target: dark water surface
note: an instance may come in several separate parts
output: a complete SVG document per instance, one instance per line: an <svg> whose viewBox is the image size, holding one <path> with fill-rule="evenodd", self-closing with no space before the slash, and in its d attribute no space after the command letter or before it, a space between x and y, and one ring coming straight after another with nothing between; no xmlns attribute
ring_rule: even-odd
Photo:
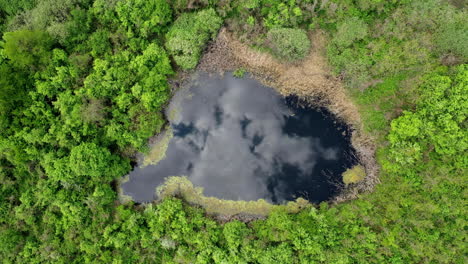
<svg viewBox="0 0 468 264"><path fill-rule="evenodd" d="M137 202L147 202L154 199L155 188L162 183L167 176L188 176L194 185L203 187L205 195L234 200L256 200L262 198L275 203L279 203L301 197L313 202L325 201L338 193L337 184L341 183L341 173L355 164L353 153L346 127L339 123L335 124L333 118L325 112L298 106L298 99L293 97L284 98L275 91L250 78L237 79L228 74L223 77L200 74L189 89L183 89L176 94L168 111L174 137L170 140L165 158L155 165L150 165L143 168L137 167L130 173L128 182L122 184L124 194L129 195Z"/></svg>

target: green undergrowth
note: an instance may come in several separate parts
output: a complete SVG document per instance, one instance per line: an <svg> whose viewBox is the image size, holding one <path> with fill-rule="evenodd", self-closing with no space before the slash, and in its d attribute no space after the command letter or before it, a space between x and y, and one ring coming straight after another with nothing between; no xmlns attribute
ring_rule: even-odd
<svg viewBox="0 0 468 264"><path fill-rule="evenodd" d="M402 111L401 107L407 107L412 103L407 103L412 96L412 95L405 94L400 89L402 82L409 76L406 74L402 74L394 77L389 77L383 80L379 80L378 83L363 92L359 90L352 90L352 96L357 104L359 105L360 114L364 120L363 122L365 131L371 133L380 133L380 137L386 135L389 125L392 119L399 114L398 111Z"/></svg>
<svg viewBox="0 0 468 264"><path fill-rule="evenodd" d="M442 0L381 1L377 0L287 0L188 1L142 0L26 0L16 1L0 0L0 182L0 258L3 263L361 263L466 263L466 231L467 118L466 10ZM266 38L269 32L280 28L324 31L329 39L326 55L335 75L343 80L360 110L366 131L378 139L377 159L381 165L380 182L372 193L361 193L356 200L334 205L324 203L297 211L284 206L271 207L262 203L228 204L202 196L186 182L188 193L184 199L204 203L207 209L170 197L143 207L128 200L118 201L116 181L131 170L130 161L137 150L147 150L148 139L161 131L166 122L162 114L171 95L168 81L180 68L194 68L209 39L214 36L222 23L241 40L262 50L267 50ZM227 223L218 223L206 215L208 210L223 209L231 214L246 210L268 214L268 218L245 223L234 220Z"/></svg>

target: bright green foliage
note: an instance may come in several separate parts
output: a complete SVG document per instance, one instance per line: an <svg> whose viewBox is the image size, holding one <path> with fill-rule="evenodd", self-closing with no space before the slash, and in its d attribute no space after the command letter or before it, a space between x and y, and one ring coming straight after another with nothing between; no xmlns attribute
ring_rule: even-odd
<svg viewBox="0 0 468 264"><path fill-rule="evenodd" d="M264 24L267 29L286 27L293 27L297 26L302 23L303 17L303 12L299 6L296 0L283 1L279 0L263 0L260 5L262 8L261 13L264 18Z"/></svg>
<svg viewBox="0 0 468 264"><path fill-rule="evenodd" d="M243 68L238 68L240 69L236 69L233 73L233 76L237 78L243 78L246 72L247 71Z"/></svg>
<svg viewBox="0 0 468 264"><path fill-rule="evenodd" d="M84 80L84 86L83 95L93 101L107 101L114 108L99 111L110 111L119 122L108 122L106 136L111 139L116 141L119 146L124 147L129 143L138 149L143 146L146 138L150 137L154 132L162 126L162 121L155 111L159 111L168 98L167 75L173 74L169 60L163 49L155 44L150 44L141 54L136 56L127 52L123 52L110 57L106 60L98 59L94 62L93 72Z"/></svg>
<svg viewBox="0 0 468 264"><path fill-rule="evenodd" d="M0 1L0 24L12 32L5 33L0 53L0 256L2 263L359 263L466 263L466 208L468 76L467 65L440 67L441 57L456 56L452 66L466 59L464 19L467 11L438 0L389 1L377 0L301 0L181 1L75 0ZM361 112L365 130L378 137L378 161L382 166L379 184L372 193L360 194L358 199L339 204L311 206L294 215L277 209L267 219L243 223L236 220L221 224L206 216L204 210L173 198L145 205L123 204L118 203L114 180L131 170L129 157L133 157L136 149L144 149L148 138L158 132L165 122L161 113L169 97L168 79L173 73L163 43L180 66L194 67L207 40L217 32L221 22L214 9L227 18L229 29L251 44L264 45L268 31L283 27L300 28L320 28L330 35L328 58L336 73L344 77ZM201 7L212 7L195 13L183 13ZM173 13L181 15L170 29ZM285 41L286 48L296 45Z"/></svg>
<svg viewBox="0 0 468 264"><path fill-rule="evenodd" d="M117 15L124 28L127 28L127 36L130 38L135 36L135 34L145 38L157 33L161 33L165 25L171 21L172 13L167 0L154 0L150 1L144 0L122 0L117 3L116 7Z"/></svg>
<svg viewBox="0 0 468 264"><path fill-rule="evenodd" d="M201 55L201 53L207 41L215 36L222 22L221 18L216 13L213 9L207 9L194 13L185 13L178 18L172 26L166 36L166 48L167 48L177 64L184 69L191 69L195 68Z"/></svg>
<svg viewBox="0 0 468 264"><path fill-rule="evenodd" d="M38 67L47 63L50 56L50 50L53 43L51 39L47 33L39 31L35 31L23 30L24 31L9 32L5 33L3 37L5 41L4 46L4 55L13 62L11 63L21 68L28 67Z"/></svg>
<svg viewBox="0 0 468 264"><path fill-rule="evenodd" d="M70 168L72 172L78 176L83 176L88 175L95 178L108 175L108 169L113 167L113 163L116 161L115 157L113 158L110 152L105 148L100 147L95 144L91 143L85 143L80 145L73 148L70 153ZM112 179L119 176L119 174L114 175L109 179Z"/></svg>
<svg viewBox="0 0 468 264"><path fill-rule="evenodd" d="M268 31L268 37L269 45L274 55L282 59L285 59L289 61L293 61L301 59L305 57L309 52L311 45L310 41L305 31L301 29L280 28L276 28Z"/></svg>
<svg viewBox="0 0 468 264"><path fill-rule="evenodd" d="M92 49L90 53L93 57L98 57L102 56L110 51L112 47L110 41L110 32L109 32L105 30L98 30L89 36L88 42L87 45Z"/></svg>
<svg viewBox="0 0 468 264"><path fill-rule="evenodd" d="M456 68L454 73L437 73L429 74L419 88L420 98L415 112L404 112L402 116L392 121L389 137L391 157L394 163L386 164L387 169L398 172L409 177L416 177L414 173L428 166L427 162L439 160L445 163L440 165L455 171L468 168L468 161L464 154L468 148L468 133L465 124L468 114L468 65L461 65Z"/></svg>
<svg viewBox="0 0 468 264"><path fill-rule="evenodd" d="M245 239L251 232L244 223L237 221L231 221L233 222L226 223L223 228L223 235L229 249L232 253L236 253L239 251L239 247L244 244Z"/></svg>

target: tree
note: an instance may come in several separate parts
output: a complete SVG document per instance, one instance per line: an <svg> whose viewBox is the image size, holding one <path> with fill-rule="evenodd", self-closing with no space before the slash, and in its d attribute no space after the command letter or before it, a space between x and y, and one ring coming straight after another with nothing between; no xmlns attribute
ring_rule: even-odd
<svg viewBox="0 0 468 264"><path fill-rule="evenodd" d="M117 3L116 7L116 11L119 19L124 28L126 28L128 37L140 37L147 38L156 33L161 33L166 25L171 21L172 13L169 3L165 0L154 0L150 1L144 0L124 0Z"/></svg>
<svg viewBox="0 0 468 264"><path fill-rule="evenodd" d="M22 31L9 32L5 33L3 37L5 41L3 48L4 48L4 53L8 59L10 59L12 64L21 68L28 68L36 69L47 64L50 59L50 53L53 42L48 33L41 31L20 30Z"/></svg>
<svg viewBox="0 0 468 264"><path fill-rule="evenodd" d="M261 12L263 17L263 23L267 29L279 28L288 27L297 27L303 22L304 16L303 12L298 5L298 1L267 0L262 0L260 6L261 4ZM252 5L254 5L255 1L251 1Z"/></svg>
<svg viewBox="0 0 468 264"><path fill-rule="evenodd" d="M214 10L210 8L194 13L185 13L180 16L171 27L166 36L167 41L165 45L175 61L182 69L191 69L195 68L201 55L202 50L204 46L209 39L214 37L222 23L222 19L218 16Z"/></svg>
<svg viewBox="0 0 468 264"><path fill-rule="evenodd" d="M415 178L417 172L429 166L428 161L434 162L443 161L446 168L460 170L468 166L468 162L463 154L468 148L468 134L464 126L468 113L468 102L467 98L468 92L468 65L459 65L454 73L436 72L426 75L423 84L419 87L420 99L415 112L405 111L403 115L393 120L391 124L391 129L388 137L390 142L390 157L393 162L385 163L385 168L393 172L398 172L409 178ZM423 154L429 160L423 160Z"/></svg>
<svg viewBox="0 0 468 264"><path fill-rule="evenodd" d="M0 62L0 129L6 129L3 122L11 118L11 110L17 109L21 107L23 102L27 101L27 91L31 88L31 84L27 72L14 68L8 61Z"/></svg>
<svg viewBox="0 0 468 264"><path fill-rule="evenodd" d="M72 172L78 176L90 176L96 181L108 181L125 174L128 167L121 162L121 159L116 156L112 155L108 149L100 147L94 143L83 143L71 149L69 160L69 165Z"/></svg>

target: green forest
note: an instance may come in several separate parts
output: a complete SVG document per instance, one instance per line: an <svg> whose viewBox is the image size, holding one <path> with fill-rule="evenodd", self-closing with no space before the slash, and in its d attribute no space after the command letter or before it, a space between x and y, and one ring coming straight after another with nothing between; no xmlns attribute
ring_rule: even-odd
<svg viewBox="0 0 468 264"><path fill-rule="evenodd" d="M466 1L431 0L62 0L0 0L0 263L340 263L467 263L468 96L468 21ZM320 30L327 35L326 56L335 76L341 78L361 113L366 132L374 136L378 146L376 158L380 167L380 182L372 192L361 193L357 199L337 204L322 203L293 214L280 209L274 211L265 219L245 223L237 220L221 223L206 214L202 207L190 205L182 199L170 198L146 206L118 201L116 181L129 172L136 152L146 152L148 139L162 130L166 122L163 112L171 96L170 80L182 72L189 72L196 67L208 43L215 38L222 26L250 46L290 63L303 58L314 45L307 37L307 33Z"/></svg>

